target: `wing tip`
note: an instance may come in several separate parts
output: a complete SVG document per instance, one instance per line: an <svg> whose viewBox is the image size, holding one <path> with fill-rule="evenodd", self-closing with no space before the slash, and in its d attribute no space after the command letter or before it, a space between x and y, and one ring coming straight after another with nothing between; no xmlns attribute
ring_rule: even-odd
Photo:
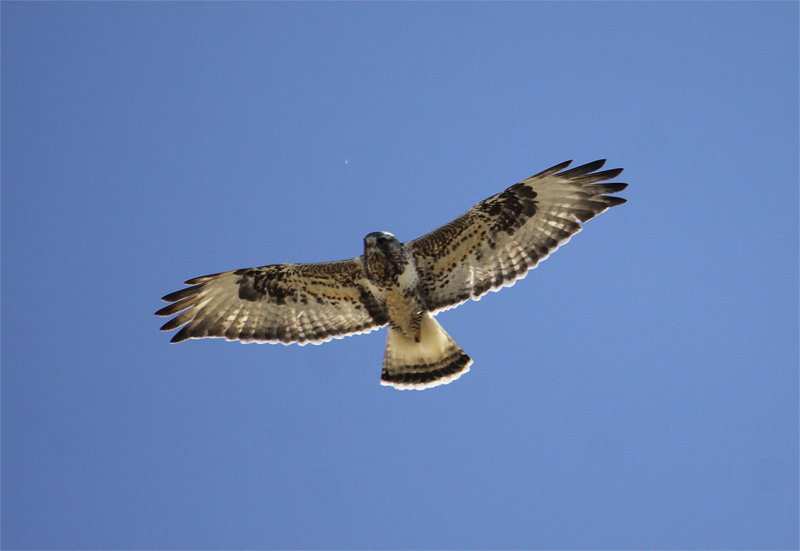
<svg viewBox="0 0 800 551"><path fill-rule="evenodd" d="M600 159L560 172L556 175L561 178L573 179L593 173L603 167L606 162L606 159Z"/></svg>
<svg viewBox="0 0 800 551"><path fill-rule="evenodd" d="M218 272L220 273L209 274L192 278L184 282L187 285L196 285L204 283L221 275L227 272Z"/></svg>
<svg viewBox="0 0 800 551"><path fill-rule="evenodd" d="M168 294L162 297L161 300L173 303L191 297L199 292L201 287L198 285L193 285L195 286L185 288Z"/></svg>
<svg viewBox="0 0 800 551"><path fill-rule="evenodd" d="M566 170L572 164L573 160L568 160L553 166L527 179L546 177L556 175L563 178L576 179L583 176L593 178L597 181L614 178L623 172L624 168L617 168L611 169L598 173L596 172L606 164L607 159L597 159L597 160Z"/></svg>
<svg viewBox="0 0 800 551"><path fill-rule="evenodd" d="M170 343L178 343L187 340L191 338L200 338L202 335L195 335L191 334L191 325L186 325L181 329L170 339ZM170 322L160 329L165 330L171 330L176 328L188 322L185 321L177 324L175 327L165 329ZM176 318L170 321L175 321L178 319Z"/></svg>
<svg viewBox="0 0 800 551"><path fill-rule="evenodd" d="M529 180L535 178L540 178L548 176L559 172L563 170L569 166L574 160L571 159L555 165L536 174L525 180Z"/></svg>

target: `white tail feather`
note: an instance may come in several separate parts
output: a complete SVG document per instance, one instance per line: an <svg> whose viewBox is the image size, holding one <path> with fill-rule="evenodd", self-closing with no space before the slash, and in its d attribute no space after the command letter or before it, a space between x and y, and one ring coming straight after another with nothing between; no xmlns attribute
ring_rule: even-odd
<svg viewBox="0 0 800 551"><path fill-rule="evenodd" d="M472 361L444 330L431 314L426 312L422 318L419 343L413 338L408 338L398 331L389 327L381 381L382 385L392 386L399 389L423 389L449 383L468 371Z"/></svg>

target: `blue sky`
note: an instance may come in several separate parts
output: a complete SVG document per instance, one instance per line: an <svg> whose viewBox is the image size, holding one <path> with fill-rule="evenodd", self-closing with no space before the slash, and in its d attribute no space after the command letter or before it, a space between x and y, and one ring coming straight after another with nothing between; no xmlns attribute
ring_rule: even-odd
<svg viewBox="0 0 800 551"><path fill-rule="evenodd" d="M794 3L2 3L2 546L8 549L305 548L794 549L798 543L798 4ZM439 315L437 319L474 360L473 370L453 384L422 392L401 392L378 385L386 331L316 346L246 345L210 339L171 345L153 313L184 279L212 272L273 263L336 260L360 255L364 234L385 229L408 241L443 224L489 195L564 159L587 162L600 158L624 170L628 203L601 216L516 286Z"/></svg>

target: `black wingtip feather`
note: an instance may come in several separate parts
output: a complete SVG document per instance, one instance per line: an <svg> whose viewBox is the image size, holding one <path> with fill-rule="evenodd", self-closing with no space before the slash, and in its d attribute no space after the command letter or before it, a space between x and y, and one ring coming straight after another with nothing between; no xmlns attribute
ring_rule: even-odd
<svg viewBox="0 0 800 551"><path fill-rule="evenodd" d="M172 310L175 305L176 304L171 304L167 306L158 310L158 311L154 312L154 315L161 316L167 316L171 315L176 312Z"/></svg>
<svg viewBox="0 0 800 551"><path fill-rule="evenodd" d="M194 295L199 291L199 286L194 286L177 291L164 296L162 300L169 302L176 302Z"/></svg>
<svg viewBox="0 0 800 551"><path fill-rule="evenodd" d="M196 296L191 296L186 298L168 305L155 312L155 315L162 316L167 316L172 315L187 309L191 307L195 304L196 300Z"/></svg>
<svg viewBox="0 0 800 551"><path fill-rule="evenodd" d="M215 278L223 273L223 272L218 273L210 274L193 278L186 281L185 280L185 284L190 285L197 285L208 281Z"/></svg>
<svg viewBox="0 0 800 551"><path fill-rule="evenodd" d="M190 338L190 335L188 330L188 326L186 326L173 336L170 342L175 343L181 342Z"/></svg>
<svg viewBox="0 0 800 551"><path fill-rule="evenodd" d="M604 159L600 159L559 173L558 176L565 178L573 178L585 175L593 172L601 168L605 164L606 160Z"/></svg>
<svg viewBox="0 0 800 551"><path fill-rule="evenodd" d="M621 191L625 189L628 184L624 183L612 182L612 183L589 185L583 188L585 192L590 193L594 195L600 195L616 193Z"/></svg>
<svg viewBox="0 0 800 551"><path fill-rule="evenodd" d="M564 169L570 165L574 161L568 160L553 166L545 170L530 177L529 179L534 178L547 176L558 172Z"/></svg>
<svg viewBox="0 0 800 551"><path fill-rule="evenodd" d="M170 320L163 324L160 328L161 331L170 331L177 328L186 323L186 321L178 322L179 316Z"/></svg>
<svg viewBox="0 0 800 551"><path fill-rule="evenodd" d="M596 172L592 172L591 174L587 174L586 177L591 177L597 181L601 181L605 180L612 179L618 176L622 173L624 169L620 168L616 168L614 169L609 169L604 171Z"/></svg>

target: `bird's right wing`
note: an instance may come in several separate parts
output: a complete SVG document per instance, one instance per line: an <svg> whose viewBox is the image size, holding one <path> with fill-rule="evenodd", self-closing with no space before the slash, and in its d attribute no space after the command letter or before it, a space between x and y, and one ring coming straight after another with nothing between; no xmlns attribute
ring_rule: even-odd
<svg viewBox="0 0 800 551"><path fill-rule="evenodd" d="M580 222L585 222L613 206L624 203L625 199L606 194L619 192L627 186L623 183L598 183L614 178L621 173L622 168L596 172L606 161L600 160L565 171L570 162L562 163L533 176L477 204L463 215L437 230L406 244L417 263L429 308L433 311L451 308L471 298L477 299L489 291L511 285L582 229Z"/></svg>
<svg viewBox="0 0 800 551"><path fill-rule="evenodd" d="M156 312L160 316L179 314L160 328L166 331L185 326L171 338L174 343L190 338L219 337L247 342L318 343L352 334L369 332L386 324L388 319L384 308L376 302L368 289L360 257L345 261L310 264L281 264L231 271L194 278L186 282L190 287L166 295L163 300L173 303Z"/></svg>

